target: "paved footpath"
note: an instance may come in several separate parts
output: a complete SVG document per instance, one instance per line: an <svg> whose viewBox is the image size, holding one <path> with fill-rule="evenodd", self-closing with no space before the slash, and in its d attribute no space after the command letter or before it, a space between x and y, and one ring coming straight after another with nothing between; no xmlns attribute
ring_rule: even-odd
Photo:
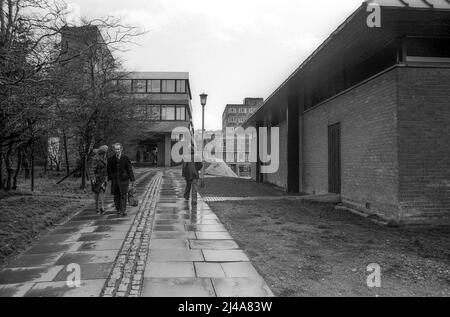
<svg viewBox="0 0 450 317"><path fill-rule="evenodd" d="M198 207L194 209L181 197L184 185L179 169L164 170L139 170L137 187L141 202L139 207L131 208L127 217L119 217L111 210L102 216L96 214L93 208L86 209L42 238L28 251L0 271L0 297L10 296L45 297L73 296L78 297L199 297L218 296L223 297L262 296L273 296L271 291L221 223L205 202L200 197ZM66 281L73 279L73 264L79 267L81 275L81 287L72 287Z"/></svg>
<svg viewBox="0 0 450 317"><path fill-rule="evenodd" d="M181 179L180 170L167 170L164 176L160 197L156 207L156 214L151 235L150 251L144 274L144 280L140 296L153 297L260 297L274 296L263 279L257 272L246 255L239 247L206 203L199 196L198 207L193 209L183 198L184 183Z"/></svg>

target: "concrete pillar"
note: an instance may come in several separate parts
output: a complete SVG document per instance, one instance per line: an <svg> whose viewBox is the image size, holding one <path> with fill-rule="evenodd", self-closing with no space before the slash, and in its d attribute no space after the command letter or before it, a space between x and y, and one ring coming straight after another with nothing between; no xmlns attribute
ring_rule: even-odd
<svg viewBox="0 0 450 317"><path fill-rule="evenodd" d="M157 144L158 148L158 167L164 167L165 165L165 142L160 142Z"/></svg>
<svg viewBox="0 0 450 317"><path fill-rule="evenodd" d="M166 134L165 137L165 143L164 147L165 157L165 167L170 167L171 165L171 153L172 147L171 134Z"/></svg>

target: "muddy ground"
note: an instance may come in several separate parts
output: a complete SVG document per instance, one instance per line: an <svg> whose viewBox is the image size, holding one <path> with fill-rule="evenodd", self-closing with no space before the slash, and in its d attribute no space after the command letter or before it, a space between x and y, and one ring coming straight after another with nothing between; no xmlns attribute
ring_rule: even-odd
<svg viewBox="0 0 450 317"><path fill-rule="evenodd" d="M210 203L211 207L247 254L271 287L276 295L288 297L309 296L450 296L450 227L411 227L391 228L382 226L345 211L336 211L333 205L284 200L279 190L269 185L258 184L245 180L236 180L217 178L207 178L205 191L210 195L229 197L264 196L280 196L277 200L260 202L256 201L241 201ZM379 264L381 268L381 288L371 288L367 287L367 266L373 263Z"/></svg>

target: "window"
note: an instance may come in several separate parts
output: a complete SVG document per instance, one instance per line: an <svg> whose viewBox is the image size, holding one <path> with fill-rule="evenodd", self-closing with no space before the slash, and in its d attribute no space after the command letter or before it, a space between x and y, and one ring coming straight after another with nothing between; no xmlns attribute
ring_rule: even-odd
<svg viewBox="0 0 450 317"><path fill-rule="evenodd" d="M175 119L175 106L163 106L161 111L161 120L170 121L176 120Z"/></svg>
<svg viewBox="0 0 450 317"><path fill-rule="evenodd" d="M146 84L147 86L146 80L133 80L133 93L146 93Z"/></svg>
<svg viewBox="0 0 450 317"><path fill-rule="evenodd" d="M142 121L147 120L147 106L145 105L137 105L136 107L135 116L136 120Z"/></svg>
<svg viewBox="0 0 450 317"><path fill-rule="evenodd" d="M236 109L234 108L230 108L229 111L229 113L236 113Z"/></svg>
<svg viewBox="0 0 450 317"><path fill-rule="evenodd" d="M186 81L184 80L177 80L176 83L176 92L179 93L186 93Z"/></svg>
<svg viewBox="0 0 450 317"><path fill-rule="evenodd" d="M245 108L240 108L239 111L239 113L247 113L247 109Z"/></svg>
<svg viewBox="0 0 450 317"><path fill-rule="evenodd" d="M161 91L161 81L159 80L148 80L148 92L151 93L160 93Z"/></svg>
<svg viewBox="0 0 450 317"><path fill-rule="evenodd" d="M175 80L162 80L162 92L165 93L175 93Z"/></svg>
<svg viewBox="0 0 450 317"><path fill-rule="evenodd" d="M179 106L175 109L177 109L176 116L176 120L181 121L185 121L186 119L186 108L183 106Z"/></svg>
<svg viewBox="0 0 450 317"><path fill-rule="evenodd" d="M118 83L119 84L121 89L127 93L131 93L131 80L119 80Z"/></svg>
<svg viewBox="0 0 450 317"><path fill-rule="evenodd" d="M162 119L161 118L161 107L159 106L148 106L147 111L147 115L148 119L153 121Z"/></svg>

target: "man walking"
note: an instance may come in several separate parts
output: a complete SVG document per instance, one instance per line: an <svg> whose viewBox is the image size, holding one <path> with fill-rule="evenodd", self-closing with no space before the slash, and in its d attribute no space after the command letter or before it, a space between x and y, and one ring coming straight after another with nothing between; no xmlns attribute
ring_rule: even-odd
<svg viewBox="0 0 450 317"><path fill-rule="evenodd" d="M187 202L191 194L192 200L192 204L193 206L197 205L197 196L199 176L199 171L203 168L203 164L199 158L195 154L194 148L193 150L192 148L190 157L185 158L183 162L182 176L186 179L186 187L184 197Z"/></svg>
<svg viewBox="0 0 450 317"><path fill-rule="evenodd" d="M113 145L114 155L108 159L107 168L108 180L112 182L111 185L111 193L114 197L115 206L117 213L123 216L127 215L126 211L127 203L127 195L130 188L130 182L132 183L131 187L135 187L135 179L130 159L126 156L122 154L123 150L122 145L117 143Z"/></svg>

